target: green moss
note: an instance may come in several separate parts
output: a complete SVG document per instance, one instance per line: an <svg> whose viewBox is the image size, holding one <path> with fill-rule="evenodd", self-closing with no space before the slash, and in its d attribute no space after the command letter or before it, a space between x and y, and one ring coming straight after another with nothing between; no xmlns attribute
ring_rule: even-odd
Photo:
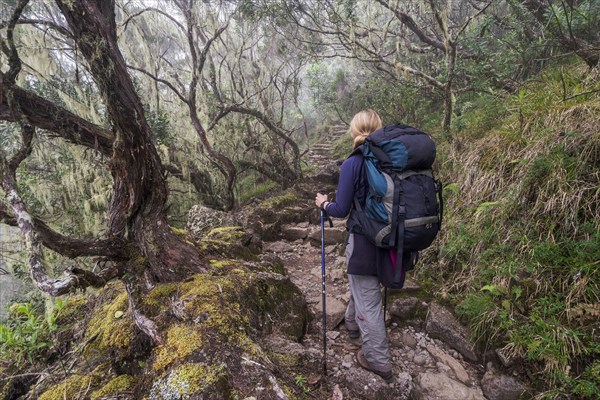
<svg viewBox="0 0 600 400"><path fill-rule="evenodd" d="M186 238L189 234L189 233L187 230L174 227L171 227L171 231L176 235L182 238Z"/></svg>
<svg viewBox="0 0 600 400"><path fill-rule="evenodd" d="M90 388L96 383L97 379L96 377L84 375L75 375L66 379L62 382L43 393L39 398L39 400L71 399L79 398L83 398L83 395L88 392Z"/></svg>
<svg viewBox="0 0 600 400"><path fill-rule="evenodd" d="M90 354L90 350L98 350L102 351L110 349L117 350L129 350L132 340L134 332L134 326L133 321L122 314L127 311L128 306L127 297L127 293L123 292L116 296L110 303L106 304L97 312L89 323L86 334L86 339L96 338L91 346L86 350L86 354Z"/></svg>
<svg viewBox="0 0 600 400"><path fill-rule="evenodd" d="M178 324L173 326L168 330L166 343L157 349L157 355L152 368L156 371L160 371L177 360L182 359L192 354L204 345L200 332L192 327L184 324Z"/></svg>
<svg viewBox="0 0 600 400"><path fill-rule="evenodd" d="M245 332L248 322L246 317L242 314L240 304L232 299L231 295L245 286L244 280L238 279L235 284L230 277L219 277L203 274L195 275L193 280L182 285L182 294L181 299L185 304L187 313L202 318L202 329L211 332L221 335L223 340L240 343L244 342Z"/></svg>
<svg viewBox="0 0 600 400"><path fill-rule="evenodd" d="M224 257L239 259L252 260L257 258L256 254L246 245L250 240L250 236L242 227L236 226L227 226L223 227L218 227L211 230L204 236L198 245L201 250L206 252L219 254Z"/></svg>
<svg viewBox="0 0 600 400"><path fill-rule="evenodd" d="M67 297L65 301L65 305L60 309L57 315L56 322L58 325L63 324L71 319L76 315L78 319L82 308L86 305L88 301L88 297L84 295L73 295Z"/></svg>
<svg viewBox="0 0 600 400"><path fill-rule="evenodd" d="M174 379L188 383L189 387L190 393L198 392L217 383L225 374L225 370L222 365L220 366L216 366L196 363L194 364L185 364L171 372Z"/></svg>
<svg viewBox="0 0 600 400"><path fill-rule="evenodd" d="M270 359L274 360L277 364L286 367L294 367L302 363L302 358L296 355L283 353L270 353Z"/></svg>
<svg viewBox="0 0 600 400"><path fill-rule="evenodd" d="M279 196L270 198L260 203L259 208L275 209L279 209L286 206L291 204L297 200L297 196L293 193L289 192Z"/></svg>
<svg viewBox="0 0 600 400"><path fill-rule="evenodd" d="M228 243L232 243L238 241L243 237L245 233L242 227L238 226L226 226L222 227L218 227L211 230L205 235L206 238L220 240Z"/></svg>
<svg viewBox="0 0 600 400"><path fill-rule="evenodd" d="M120 375L106 383L101 389L92 392L91 396L91 400L95 400L103 398L108 397L114 396L129 390L132 388L137 379L129 375Z"/></svg>
<svg viewBox="0 0 600 400"><path fill-rule="evenodd" d="M178 285L173 283L167 284L160 284L154 287L143 299L144 303L151 307L163 306L160 308L167 308L169 303L167 300L172 294L176 293L178 289Z"/></svg>
<svg viewBox="0 0 600 400"><path fill-rule="evenodd" d="M239 263L238 261L230 259L216 260L218 259L211 259L210 261L209 259L209 264L214 268L218 270L224 270L228 268L226 267L232 267Z"/></svg>

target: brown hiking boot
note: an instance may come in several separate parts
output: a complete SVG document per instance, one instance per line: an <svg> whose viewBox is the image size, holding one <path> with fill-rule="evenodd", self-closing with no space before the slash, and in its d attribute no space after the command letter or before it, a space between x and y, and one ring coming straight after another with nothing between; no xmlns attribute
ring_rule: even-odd
<svg viewBox="0 0 600 400"><path fill-rule="evenodd" d="M393 382L393 375L392 371L382 371L372 368L368 362L361 348L356 354L356 359L358 363L361 367L378 375L384 379L388 384Z"/></svg>

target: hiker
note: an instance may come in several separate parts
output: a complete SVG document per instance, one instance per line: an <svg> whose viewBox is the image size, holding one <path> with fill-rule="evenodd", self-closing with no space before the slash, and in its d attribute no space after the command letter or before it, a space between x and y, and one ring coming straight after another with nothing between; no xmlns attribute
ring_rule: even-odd
<svg viewBox="0 0 600 400"><path fill-rule="evenodd" d="M378 248L359 233L360 227L356 225L356 218L350 217L347 226L349 234L346 246L347 270L351 296L345 315L345 325L351 339L357 339L362 335L362 347L356 354L357 361L362 367L375 373L389 383L393 381L391 359L382 306L382 301L377 270L382 263L391 264L390 252L386 249ZM336 201L330 202L324 194L316 193L315 204L332 217L343 218L355 211L352 206L355 197L364 205L368 189L368 184L363 172L363 155L358 153L346 159L340 167ZM369 134L382 127L382 120L374 110L367 109L357 113L352 119L349 132L355 149L361 145Z"/></svg>

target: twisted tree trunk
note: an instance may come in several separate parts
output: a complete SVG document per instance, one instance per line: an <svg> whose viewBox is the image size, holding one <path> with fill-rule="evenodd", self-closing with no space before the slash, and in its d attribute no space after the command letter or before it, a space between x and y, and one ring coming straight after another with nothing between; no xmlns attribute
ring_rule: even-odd
<svg viewBox="0 0 600 400"><path fill-rule="evenodd" d="M115 139L112 145L111 173L113 178L113 192L109 209L108 237L121 237L127 242L133 242L144 261L145 268L143 272L147 284L151 285L156 282L181 280L186 274L205 270L198 250L183 241L172 233L166 219L165 207L168 195L168 190L159 156L152 141L150 128L145 118L142 103L135 90L117 43L114 9L114 0L107 1L93 0L63 1L57 0L57 4L69 25L77 46L85 58L97 85L104 98Z"/></svg>

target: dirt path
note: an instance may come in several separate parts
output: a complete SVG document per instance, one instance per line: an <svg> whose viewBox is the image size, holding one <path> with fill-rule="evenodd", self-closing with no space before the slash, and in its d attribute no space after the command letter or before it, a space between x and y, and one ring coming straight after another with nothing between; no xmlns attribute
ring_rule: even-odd
<svg viewBox="0 0 600 400"><path fill-rule="evenodd" d="M424 329L426 324L425 315L414 310L429 308L429 302L425 300L418 286L409 280L402 291L392 294L388 300L387 324L395 382L389 385L376 375L359 368L354 356L360 346L349 338L343 323L344 312L349 298L348 286L344 258L341 254L343 243L335 245L328 245L325 252L327 311L327 375L313 395L318 398L349 399L434 399L484 399L479 383L483 374L483 366L466 361L464 356L441 341L430 338ZM292 280L304 294L312 315L311 323L303 344L314 358L322 357L323 349L321 290L322 286L321 271L321 252L315 241L299 239L295 241L283 240L264 244L264 251L273 253L282 259ZM303 223L295 227L312 232L314 237L319 228ZM345 222L337 220L333 230L342 230ZM308 381L310 377L305 377L308 391L313 390Z"/></svg>

